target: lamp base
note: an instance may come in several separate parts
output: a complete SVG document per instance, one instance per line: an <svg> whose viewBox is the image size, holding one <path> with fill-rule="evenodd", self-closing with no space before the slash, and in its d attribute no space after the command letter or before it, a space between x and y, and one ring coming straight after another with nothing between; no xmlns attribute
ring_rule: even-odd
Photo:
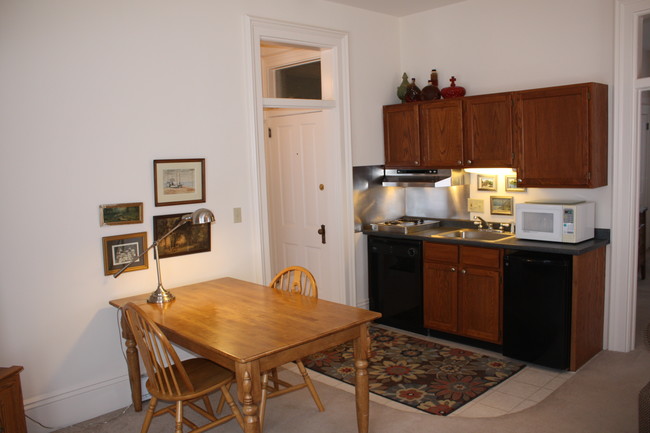
<svg viewBox="0 0 650 433"><path fill-rule="evenodd" d="M162 287L160 284L157 288L150 296L147 300L148 303L163 304L174 300L176 298L173 294Z"/></svg>

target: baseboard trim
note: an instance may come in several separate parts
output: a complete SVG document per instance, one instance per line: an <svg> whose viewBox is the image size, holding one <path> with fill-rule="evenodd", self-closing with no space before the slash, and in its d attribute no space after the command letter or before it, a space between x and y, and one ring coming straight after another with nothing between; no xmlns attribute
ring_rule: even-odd
<svg viewBox="0 0 650 433"><path fill-rule="evenodd" d="M24 401L27 418L28 429L29 433L43 433L50 432L54 429L60 429L125 407L131 404L131 395L129 381L127 375L117 377L84 386L59 392L45 394L27 399Z"/></svg>

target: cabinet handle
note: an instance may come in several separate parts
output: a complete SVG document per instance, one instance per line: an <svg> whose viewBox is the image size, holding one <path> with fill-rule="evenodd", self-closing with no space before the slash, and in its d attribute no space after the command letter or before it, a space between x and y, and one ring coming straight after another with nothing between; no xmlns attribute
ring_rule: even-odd
<svg viewBox="0 0 650 433"><path fill-rule="evenodd" d="M414 161L414 165L419 165L419 161Z"/></svg>
<svg viewBox="0 0 650 433"><path fill-rule="evenodd" d="M451 269L451 272L456 272L456 268L455 267L451 267L450 271Z"/></svg>
<svg viewBox="0 0 650 433"><path fill-rule="evenodd" d="M517 181L518 182L522 182L522 179L518 178Z"/></svg>
<svg viewBox="0 0 650 433"><path fill-rule="evenodd" d="M472 160L467 160L467 164L472 164Z"/></svg>
<svg viewBox="0 0 650 433"><path fill-rule="evenodd" d="M462 269L461 272L462 274L466 274L467 271L464 269Z"/></svg>
<svg viewBox="0 0 650 433"><path fill-rule="evenodd" d="M462 165L462 161L460 160L458 160L457 163L457 165Z"/></svg>

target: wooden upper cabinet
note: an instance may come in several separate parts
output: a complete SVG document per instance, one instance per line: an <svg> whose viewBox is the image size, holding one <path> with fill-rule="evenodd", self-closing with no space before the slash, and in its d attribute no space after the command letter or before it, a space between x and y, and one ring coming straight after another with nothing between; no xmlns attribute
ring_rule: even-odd
<svg viewBox="0 0 650 433"><path fill-rule="evenodd" d="M384 132L385 164L386 167L420 167L419 111L418 110L418 104L412 103L408 104L392 105L383 107Z"/></svg>
<svg viewBox="0 0 650 433"><path fill-rule="evenodd" d="M467 97L463 101L464 149L464 159L463 163L465 167L512 167L514 162L513 143L513 134L512 93L495 94Z"/></svg>
<svg viewBox="0 0 650 433"><path fill-rule="evenodd" d="M384 106L384 136L387 167L455 168L470 167L511 167L513 163L512 128L512 101L510 93L470 97Z"/></svg>
<svg viewBox="0 0 650 433"><path fill-rule="evenodd" d="M463 163L463 133L462 100L458 99L453 99L419 104L420 124L420 137L422 166L434 168L461 168Z"/></svg>
<svg viewBox="0 0 650 433"><path fill-rule="evenodd" d="M518 182L521 187L550 187L593 188L607 185L607 85L595 83L581 84L514 92L515 118L514 127L516 162Z"/></svg>

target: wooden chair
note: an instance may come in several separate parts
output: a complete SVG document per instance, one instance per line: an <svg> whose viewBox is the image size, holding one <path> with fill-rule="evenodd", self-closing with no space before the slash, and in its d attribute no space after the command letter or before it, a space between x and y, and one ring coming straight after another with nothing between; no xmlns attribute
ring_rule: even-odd
<svg viewBox="0 0 650 433"><path fill-rule="evenodd" d="M128 303L122 309L129 324L148 375L146 386L152 397L140 433L147 433L153 417L166 413L172 414L176 418L175 433L182 433L184 423L191 428L190 432L200 433L235 418L243 430L243 418L229 391L230 386L234 379L234 373L204 358L195 358L181 361L166 337L154 322L145 316L141 308L132 303ZM231 408L232 413L219 418L214 413L208 395L218 390L222 391L222 396ZM200 427L183 415L183 406L188 406L207 419L208 423ZM171 401L175 403L156 411L158 400ZM204 400L205 410L194 403L198 400Z"/></svg>
<svg viewBox="0 0 650 433"><path fill-rule="evenodd" d="M294 361L296 364L303 378L303 382L295 385L293 385L283 380L279 379L277 369L264 372L262 376L262 395L259 409L260 427L262 428L263 424L267 398L275 397L307 387L316 405L321 412L325 410L312 381L302 361L299 359ZM313 276L307 269L299 266L291 266L281 271L275 276L270 285L273 288L289 292L317 298L318 294L317 285Z"/></svg>

